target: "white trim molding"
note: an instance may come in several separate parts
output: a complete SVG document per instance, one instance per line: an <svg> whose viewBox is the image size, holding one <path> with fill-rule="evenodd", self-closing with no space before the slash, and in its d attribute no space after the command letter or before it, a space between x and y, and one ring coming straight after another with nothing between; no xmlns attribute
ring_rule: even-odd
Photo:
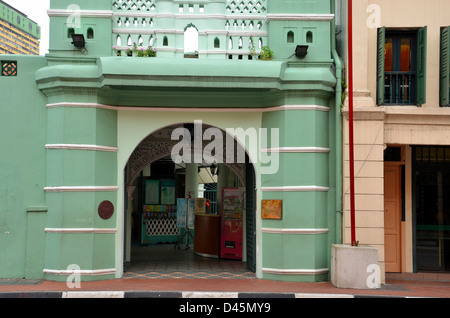
<svg viewBox="0 0 450 318"><path fill-rule="evenodd" d="M113 16L113 11L111 10L79 10L55 9L48 9L46 14L50 17L71 17L75 15L75 14L80 17L99 18L112 18Z"/></svg>
<svg viewBox="0 0 450 318"><path fill-rule="evenodd" d="M313 191L320 192L326 192L330 190L330 188L328 187L318 186L312 185L314 186L281 186L275 187L277 186L265 187L261 187L262 192L308 192L310 191L315 192Z"/></svg>
<svg viewBox="0 0 450 318"><path fill-rule="evenodd" d="M44 190L46 192L109 192L118 191L118 186L60 186L58 187L45 187Z"/></svg>
<svg viewBox="0 0 450 318"><path fill-rule="evenodd" d="M329 153L330 149L329 148L317 147L280 147L278 148L263 148L262 147L261 152L266 153L315 153Z"/></svg>
<svg viewBox="0 0 450 318"><path fill-rule="evenodd" d="M280 21L331 21L333 20L335 15L333 14L267 14L266 18L266 22L273 21L271 20Z"/></svg>
<svg viewBox="0 0 450 318"><path fill-rule="evenodd" d="M203 30L198 32L199 36L219 35L236 37L240 36L247 37L252 37L256 38L261 37L268 37L268 31L246 30ZM174 34L183 35L185 31L176 29L143 29L121 28L113 28L112 31L113 34L129 35L130 34L146 35L163 34Z"/></svg>
<svg viewBox="0 0 450 318"><path fill-rule="evenodd" d="M292 110L314 110L328 112L330 111L330 108L326 106L316 105L285 105L281 106L277 106L273 107L263 108L262 111L267 112L277 111Z"/></svg>
<svg viewBox="0 0 450 318"><path fill-rule="evenodd" d="M118 147L105 146L97 145L77 144L49 144L45 145L46 150L47 149L54 149L75 150L83 150L94 151L113 152L118 152Z"/></svg>
<svg viewBox="0 0 450 318"><path fill-rule="evenodd" d="M144 107L122 106L117 106L95 103L69 102L62 102L58 103L46 104L46 108L72 107L77 108L92 108L125 111L151 111L158 112L162 111L169 112L215 112L219 113L226 112L268 112L292 110L312 110L328 112L331 111L329 107L318 105L290 105L276 106L264 108L191 108L169 107Z"/></svg>
<svg viewBox="0 0 450 318"><path fill-rule="evenodd" d="M296 229L276 228L262 228L262 232L265 233L275 234L296 235L308 235L325 234L329 232L329 229L325 228L309 229Z"/></svg>
<svg viewBox="0 0 450 318"><path fill-rule="evenodd" d="M72 234L92 234L90 233L97 234L114 234L118 231L114 228L45 228L45 232L48 233Z"/></svg>
<svg viewBox="0 0 450 318"><path fill-rule="evenodd" d="M43 269L44 274L59 275L67 275L78 274L84 276L92 276L107 275L111 275L116 274L116 269L114 268L110 268L112 269L107 269L87 270L61 270L47 269Z"/></svg>
<svg viewBox="0 0 450 318"><path fill-rule="evenodd" d="M266 268L262 268L262 273L281 275L316 275L325 274L329 272L329 268L315 269L284 269Z"/></svg>
<svg viewBox="0 0 450 318"><path fill-rule="evenodd" d="M114 106L96 103L92 103L74 102L59 102L61 103L57 103L47 104L46 107L49 108L69 107L80 108L92 108L101 109L116 110L119 108L115 106Z"/></svg>

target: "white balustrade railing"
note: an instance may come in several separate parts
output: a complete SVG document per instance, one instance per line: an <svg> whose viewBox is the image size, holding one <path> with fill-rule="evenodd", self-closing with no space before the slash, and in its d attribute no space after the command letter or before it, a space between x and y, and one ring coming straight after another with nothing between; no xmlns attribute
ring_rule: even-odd
<svg viewBox="0 0 450 318"><path fill-rule="evenodd" d="M256 60L261 48L267 44L266 5L267 0L225 0L221 11L214 7L214 12L209 12L208 3L203 4L178 1L165 6L159 10L158 3L153 0L112 0L113 22L113 47L115 54L125 56L127 51L136 51L130 56L136 56L138 52L146 49L150 46L158 52L157 56L185 56L186 36L186 29L190 26L195 27L197 34L198 48L195 53L198 57L231 59Z"/></svg>

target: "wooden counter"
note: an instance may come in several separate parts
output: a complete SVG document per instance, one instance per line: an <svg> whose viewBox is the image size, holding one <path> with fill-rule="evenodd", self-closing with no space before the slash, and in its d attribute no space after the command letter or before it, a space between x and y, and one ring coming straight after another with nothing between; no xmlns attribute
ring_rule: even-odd
<svg viewBox="0 0 450 318"><path fill-rule="evenodd" d="M220 219L221 221L220 215L199 214L195 214L195 224L194 247L194 253L200 256L207 257L215 258L219 258L220 252Z"/></svg>

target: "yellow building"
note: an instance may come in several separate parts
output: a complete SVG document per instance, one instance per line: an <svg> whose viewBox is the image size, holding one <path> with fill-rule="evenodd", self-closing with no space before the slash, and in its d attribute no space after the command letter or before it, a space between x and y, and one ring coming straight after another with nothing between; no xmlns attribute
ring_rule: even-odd
<svg viewBox="0 0 450 318"><path fill-rule="evenodd" d="M23 13L4 2L0 0L0 54L39 55L40 50L40 27Z"/></svg>
<svg viewBox="0 0 450 318"><path fill-rule="evenodd" d="M414 273L431 278L439 278L443 272L450 273L450 158L449 57L450 1L446 0L425 1L421 0L353 0L353 8L354 124L356 239L360 245L369 245L379 248L379 264L386 276L410 275ZM344 225L344 241L350 244L350 202L348 100L343 106L345 140L344 191L345 198ZM339 1L343 21L347 21L345 1ZM347 48L346 30L341 29L342 50ZM341 28L349 27L344 23Z"/></svg>

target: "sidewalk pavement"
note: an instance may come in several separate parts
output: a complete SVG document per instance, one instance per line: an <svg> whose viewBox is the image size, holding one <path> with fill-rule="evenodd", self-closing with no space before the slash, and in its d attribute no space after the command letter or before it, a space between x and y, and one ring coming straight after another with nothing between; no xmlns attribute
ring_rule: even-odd
<svg viewBox="0 0 450 318"><path fill-rule="evenodd" d="M450 298L450 280L386 279L386 284L377 289L366 290L342 289L334 287L331 282L303 283L283 282L259 279L138 279L119 279L80 283L80 288L69 288L65 282L57 282L42 280L12 280L0 279L0 298L387 298L409 298L413 297L422 298Z"/></svg>

